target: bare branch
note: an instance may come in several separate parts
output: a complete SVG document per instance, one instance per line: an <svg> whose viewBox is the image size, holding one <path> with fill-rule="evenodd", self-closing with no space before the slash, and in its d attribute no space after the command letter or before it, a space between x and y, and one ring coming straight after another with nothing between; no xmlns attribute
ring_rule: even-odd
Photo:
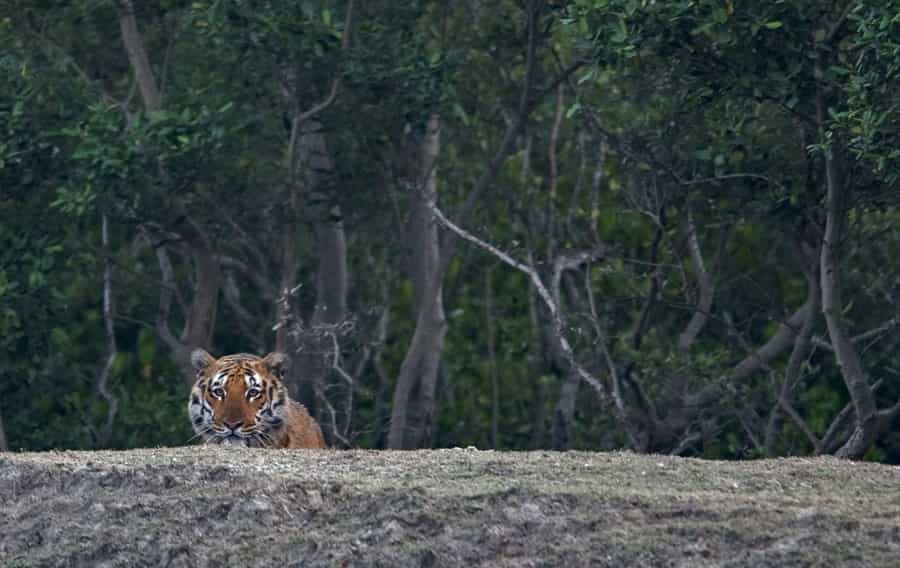
<svg viewBox="0 0 900 568"><path fill-rule="evenodd" d="M320 388L316 388L316 394L318 399L325 407L328 412L331 431L332 435L345 447L349 447L351 442L341 434L337 426L337 413L334 407Z"/></svg>
<svg viewBox="0 0 900 568"><path fill-rule="evenodd" d="M531 112L547 93L556 89L556 85L570 76L582 63L572 66L561 74L553 83L552 89L543 91L537 96L532 96L535 68L536 52L540 35L537 31L537 20L540 7L528 2L527 27L526 68L515 119L511 121L494 156L475 183L473 188L456 214L456 218L465 220L469 217L483 194L496 178L506 160L515 147L516 138L523 130ZM439 281L443 279L455 254L456 240L452 238L446 240L442 249L440 267L437 272Z"/></svg>
<svg viewBox="0 0 900 568"><path fill-rule="evenodd" d="M553 298L557 305L560 305L560 283L562 276L565 272L578 269L582 265L594 262L604 257L607 252L607 246L601 243L592 250L581 251L570 255L560 255L555 258L553 265L553 270L551 278L551 289Z"/></svg>
<svg viewBox="0 0 900 568"><path fill-rule="evenodd" d="M818 439L804 419L798 413L788 399L783 395L778 398L778 403L784 411L804 433L817 454L821 454L823 446L821 440Z"/></svg>
<svg viewBox="0 0 900 568"><path fill-rule="evenodd" d="M336 75L333 79L330 91L326 98L305 111L295 116L294 124L298 126L317 115L329 107L333 103L337 96L341 80L340 75ZM342 51L346 51L349 45L351 34L351 29L354 5L354 0L349 0L345 17L343 37L342 38Z"/></svg>
<svg viewBox="0 0 900 568"><path fill-rule="evenodd" d="M98 441L101 446L107 445L112 431L112 427L118 412L119 402L118 398L112 395L108 388L109 378L118 353L115 334L113 312L112 268L110 256L108 220L107 215L103 212L101 222L101 238L104 256L103 290L103 316L107 341L107 358L98 377L96 384L97 392L108 404L106 420L101 430Z"/></svg>
<svg viewBox="0 0 900 568"><path fill-rule="evenodd" d="M550 313L560 346L565 356L579 377L591 386L602 401L608 402L611 395L603 384L577 362L570 344L564 333L563 321L560 313L559 306L533 266L520 262L496 247L482 240L461 228L448 219L436 206L432 205L432 210L436 218L447 228L463 239L472 243L485 250L505 263L527 275ZM626 417L622 412L624 405L623 401L618 397L618 393L612 393L613 400L620 422L626 424ZM637 441L631 438L632 447L638 447ZM631 433L626 429L630 438Z"/></svg>
<svg viewBox="0 0 900 568"><path fill-rule="evenodd" d="M585 280L584 285L591 317L600 351L606 364L609 373L613 400L617 406L620 416L624 417L628 416L621 393L621 383L615 363L609 351L607 337L601 326L592 289L590 276L591 272L590 267L585 272ZM656 420L656 410L647 399L652 419ZM637 436L631 432L631 439L636 442ZM634 450L643 451L642 447L635 445ZM628 423L622 425L630 431L632 431Z"/></svg>
<svg viewBox="0 0 900 568"><path fill-rule="evenodd" d="M696 225L689 210L687 222L687 244L693 267L697 278L699 289L699 297L696 310L684 331L680 336L678 342L679 350L688 351L707 322L713 300L715 288L713 280L705 266L702 252L697 235Z"/></svg>
<svg viewBox="0 0 900 568"><path fill-rule="evenodd" d="M819 251L817 249L811 268L806 271L808 286L808 297L811 303L809 316L805 320L795 341L794 346L785 369L780 391L776 393L776 406L770 414L766 432L766 448L768 453L772 454L775 436L775 431L778 425L778 407L782 408L787 414L807 436L817 454L821 452L822 446L820 441L796 411L790 401L790 393L799 380L802 363L808 358L812 334L820 307L821 293L819 284L818 263L818 257Z"/></svg>
<svg viewBox="0 0 900 568"><path fill-rule="evenodd" d="M702 433L696 429L689 429L675 447L670 453L672 455L681 455L687 451L702 439Z"/></svg>
<svg viewBox="0 0 900 568"><path fill-rule="evenodd" d="M778 330L768 341L748 355L737 364L717 382L706 386L685 398L685 405L689 407L700 408L705 406L722 394L724 385L741 383L759 371L767 369L769 364L785 350L793 345L801 325L810 316L812 309L811 299L808 300L780 325Z"/></svg>
<svg viewBox="0 0 900 568"><path fill-rule="evenodd" d="M822 439L822 452L826 454L835 453L846 441L850 434L846 431L853 428L851 421L854 417L854 409L853 402L849 401L845 406L836 416L831 422ZM871 391L874 395L883 384L883 380L879 379L871 386Z"/></svg>
<svg viewBox="0 0 900 568"><path fill-rule="evenodd" d="M852 337L850 342L857 344L874 338L881 339L879 336L886 336L893 330L898 328L900 321L898 318L894 317L877 327ZM823 338L817 336L812 339L812 343L816 346L833 352L834 348L828 341Z"/></svg>

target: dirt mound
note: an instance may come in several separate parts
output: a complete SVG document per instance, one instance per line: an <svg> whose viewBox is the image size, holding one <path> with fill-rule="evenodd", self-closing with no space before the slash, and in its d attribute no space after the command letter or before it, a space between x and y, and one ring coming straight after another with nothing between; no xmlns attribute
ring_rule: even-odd
<svg viewBox="0 0 900 568"><path fill-rule="evenodd" d="M900 558L900 468L822 458L741 462L716 462L622 453L509 453L469 450L444 450L411 452L226 450L212 446L111 452L0 453L0 567L53 566L583 566L739 566L796 565L895 566Z"/></svg>

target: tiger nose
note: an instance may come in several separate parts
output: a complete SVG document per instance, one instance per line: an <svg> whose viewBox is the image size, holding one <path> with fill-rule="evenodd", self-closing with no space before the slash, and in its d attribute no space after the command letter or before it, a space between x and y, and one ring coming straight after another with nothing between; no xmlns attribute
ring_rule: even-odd
<svg viewBox="0 0 900 568"><path fill-rule="evenodd" d="M233 431L235 431L240 427L243 425L244 421L243 420L240 420L232 422L227 421L223 421L223 422L225 426Z"/></svg>

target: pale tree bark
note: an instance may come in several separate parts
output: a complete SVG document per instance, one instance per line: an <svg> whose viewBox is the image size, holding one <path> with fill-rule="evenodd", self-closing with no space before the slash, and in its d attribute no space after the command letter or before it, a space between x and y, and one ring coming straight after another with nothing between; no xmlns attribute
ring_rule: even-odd
<svg viewBox="0 0 900 568"><path fill-rule="evenodd" d="M338 206L320 207L313 211L317 250L319 260L316 279L316 303L308 325L304 325L297 306L293 306L292 295L298 285L299 258L297 252L297 245L301 236L301 215L312 194L318 192L326 197L334 191L328 184L333 165L318 116L336 100L341 84L340 75L336 74L324 99L301 111L297 103L299 96L298 79L292 69L284 70L284 93L293 108L291 133L287 151L288 219L284 232L280 294L276 307L278 325L275 350L299 354L298 362L289 369L286 381L293 396L320 420L326 439L333 443L338 433L330 426L337 423L336 410L328 399L328 380L335 371L340 371L340 325L346 320L346 300L348 289L347 266L347 246L341 212ZM355 2L349 0L346 10L341 48L346 51L350 44ZM337 409L347 415L348 425L351 408ZM326 408L330 414L327 421L321 419ZM341 400L352 401L352 391Z"/></svg>
<svg viewBox="0 0 900 568"><path fill-rule="evenodd" d="M565 272L574 270L585 264L594 262L606 255L606 246L601 244L593 250L583 251L572 255L560 256L555 259L549 287L544 281L532 262L527 263L517 260L505 252L460 227L450 220L435 206L432 210L437 220L446 228L461 238L473 244L526 275L533 284L539 297L549 313L553 323L554 335L569 363L578 374L579 379L591 387L602 402L610 407L615 417L623 427L632 448L638 445L633 432L628 426L627 412L619 388L615 383L616 377L611 377L614 386L610 389L578 362L573 349L565 333L565 321L558 302L560 281Z"/></svg>
<svg viewBox="0 0 900 568"><path fill-rule="evenodd" d="M190 352L197 347L209 349L215 323L221 280L221 267L208 238L200 226L185 213L179 199L175 196L172 202L181 220L173 229L181 235L188 247L195 274L195 283L190 304L186 309L183 331L178 338L170 331L168 321L175 284L167 251L162 249L157 252L164 281L157 318L157 329L161 338L172 349L185 381L190 385L195 380L190 360ZM132 70L136 78L144 108L148 111L159 110L162 106L162 96L138 27L134 12L134 6L131 0L120 0L119 18L122 38ZM166 248L166 237L160 237L156 246ZM151 234L151 229L145 228Z"/></svg>
<svg viewBox="0 0 900 568"><path fill-rule="evenodd" d="M574 421L580 378L576 369L568 359L559 337L550 330L548 325L548 335L547 339L553 363L562 377L559 389L558 397L553 416L550 433L550 448L558 450L569 449L571 442L571 432Z"/></svg>
<svg viewBox="0 0 900 568"><path fill-rule="evenodd" d="M549 317L545 329L545 335L553 365L561 376L558 397L552 420L550 434L550 444L553 449L566 449L570 446L571 431L575 413L580 380L577 370L565 353L559 334L555 333L553 321ZM554 259L558 247L556 215L558 184L558 168L557 153L564 108L564 85L560 84L557 88L556 109L551 129L547 153L549 165L548 196L545 212L546 259ZM554 300L561 308L561 300L557 284L554 295Z"/></svg>
<svg viewBox="0 0 900 568"><path fill-rule="evenodd" d="M297 280L298 258L295 245L300 237L300 216L303 197L315 192L330 192L326 187L333 168L320 121L313 119L295 123L300 131L294 144L296 155L293 167L290 201L290 220L285 235L279 321L290 320L290 324L280 326L276 336L276 349L292 353L299 352L298 362L288 371L287 382L294 396L319 418L327 407L328 380L332 372L335 353L340 324L346 319L348 285L347 268L347 245L340 209L336 206L320 208L314 223L317 242L318 263L316 279L316 304L308 323L304 326L295 308L290 302L291 291L295 288ZM330 420L325 420L322 425L327 431ZM332 434L326 431L326 435L330 440Z"/></svg>
<svg viewBox="0 0 900 568"><path fill-rule="evenodd" d="M436 237L427 244L417 243L423 250L430 249L428 255L438 259L432 276L426 279L431 283L426 294L417 294L417 301L422 300L412 341L407 351L395 389L392 413L392 422L388 436L388 448L415 447L431 436L426 434L431 424L431 414L434 409L434 388L447 324L444 317L442 293L442 282L456 253L459 235L454 232L448 233L438 249ZM516 140L523 129L531 112L547 92L551 92L583 65L583 61L574 62L551 81L548 89L536 94L532 92L537 47L543 38L538 21L545 6L543 0L530 0L526 4L527 36L525 74L515 117L506 129L496 152L479 177L458 211L458 218L468 219L484 194L495 180L508 157L514 149ZM412 402L418 409L410 408ZM423 377L424 383L416 378Z"/></svg>
<svg viewBox="0 0 900 568"><path fill-rule="evenodd" d="M143 40L138 28L134 12L134 6L132 0L120 0L120 16L119 20L121 33L131 67L133 71L146 109L150 111L161 109L162 101L161 94L146 51Z"/></svg>
<svg viewBox="0 0 900 568"><path fill-rule="evenodd" d="M861 459L874 442L878 431L879 419L874 395L868 382L859 357L842 316L843 306L842 300L840 254L846 234L847 213L849 206L849 190L845 185L838 163L841 150L835 143L825 155L825 168L827 192L826 226L822 245L820 271L821 275L822 309L835 355L853 404L856 417L855 428L850 438L835 454L840 457L852 459ZM820 94L819 103L819 117L824 116L824 106Z"/></svg>
<svg viewBox="0 0 900 568"><path fill-rule="evenodd" d="M386 445L392 449L410 449L420 447L430 439L435 400L435 390L447 324L443 308L442 279L440 268L440 253L437 228L432 211L437 199L437 160L440 148L440 118L433 114L429 119L420 145L415 186L410 194L411 210L409 233L412 250L411 268L416 300L417 318L412 342L403 361L394 392L390 427Z"/></svg>
<svg viewBox="0 0 900 568"><path fill-rule="evenodd" d="M342 414L345 420L352 412L352 408L342 407L331 401L335 377L333 371L341 358L339 338L342 333L341 325L346 320L348 284L347 275L347 245L339 210L335 205L325 218L320 218L316 223L319 260L317 276L317 300L310 323L310 332L305 335L300 361L301 385L312 391L312 410L322 423L326 438L333 443L338 433L333 431L328 425L336 420L334 413ZM352 390L354 385L341 383L341 390ZM346 397L334 393L338 400L347 401ZM324 420L326 410L331 414L330 420Z"/></svg>
<svg viewBox="0 0 900 568"><path fill-rule="evenodd" d="M698 284L698 301L694 312L687 326L678 339L678 348L683 351L688 351L706 324L708 320L714 297L714 284L713 279L706 268L693 216L689 210L687 221L687 245L692 265Z"/></svg>
<svg viewBox="0 0 900 568"><path fill-rule="evenodd" d="M108 216L103 212L101 222L101 234L104 263L102 304L103 308L103 319L107 342L107 356L97 380L96 387L98 394L107 402L107 416L104 424L95 436L96 444L100 447L104 447L108 444L114 422L118 412L119 400L109 390L109 378L118 353L114 324L114 312L112 280L112 262L110 255Z"/></svg>

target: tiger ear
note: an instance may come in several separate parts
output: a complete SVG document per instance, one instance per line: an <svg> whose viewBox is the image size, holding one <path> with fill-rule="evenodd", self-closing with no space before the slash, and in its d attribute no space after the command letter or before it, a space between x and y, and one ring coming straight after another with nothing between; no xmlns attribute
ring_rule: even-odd
<svg viewBox="0 0 900 568"><path fill-rule="evenodd" d="M190 360L193 367L198 375L202 374L207 368L215 362L215 358L206 351L200 348L197 348L191 352Z"/></svg>
<svg viewBox="0 0 900 568"><path fill-rule="evenodd" d="M263 359L264 364L269 368L274 375L280 379L282 379L290 364L290 359L286 354L279 352L272 352L265 356Z"/></svg>

